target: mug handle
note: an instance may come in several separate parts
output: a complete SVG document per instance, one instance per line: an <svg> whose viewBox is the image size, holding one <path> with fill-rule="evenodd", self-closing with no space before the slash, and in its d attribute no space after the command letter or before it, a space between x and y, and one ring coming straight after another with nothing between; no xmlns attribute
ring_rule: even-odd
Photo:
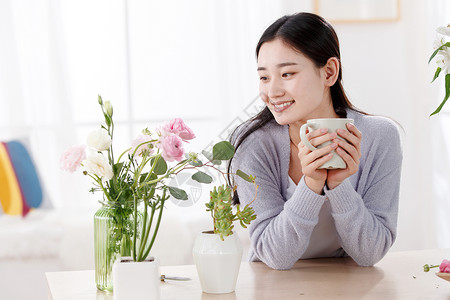
<svg viewBox="0 0 450 300"><path fill-rule="evenodd" d="M300 136L301 140L305 145L306 147L312 151L316 150L317 148L312 145L309 141L306 136L306 130L308 126L311 126L311 124L306 123L302 125L300 129Z"/></svg>

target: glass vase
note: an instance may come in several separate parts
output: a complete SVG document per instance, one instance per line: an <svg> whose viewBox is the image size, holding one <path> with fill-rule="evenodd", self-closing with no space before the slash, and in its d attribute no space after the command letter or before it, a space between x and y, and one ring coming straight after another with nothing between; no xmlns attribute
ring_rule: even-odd
<svg viewBox="0 0 450 300"><path fill-rule="evenodd" d="M94 240L95 262L95 278L97 289L108 292L112 292L113 288L112 268L115 261L123 256L131 256L133 233L132 229L133 219L133 201L121 202L101 202L102 206L94 215Z"/></svg>

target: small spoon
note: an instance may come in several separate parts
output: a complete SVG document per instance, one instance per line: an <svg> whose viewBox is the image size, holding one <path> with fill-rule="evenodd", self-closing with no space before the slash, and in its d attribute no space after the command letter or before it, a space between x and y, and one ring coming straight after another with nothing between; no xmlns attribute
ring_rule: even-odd
<svg viewBox="0 0 450 300"><path fill-rule="evenodd" d="M189 281L192 279L185 277L177 277L171 276L161 275L161 281L171 280L178 281Z"/></svg>

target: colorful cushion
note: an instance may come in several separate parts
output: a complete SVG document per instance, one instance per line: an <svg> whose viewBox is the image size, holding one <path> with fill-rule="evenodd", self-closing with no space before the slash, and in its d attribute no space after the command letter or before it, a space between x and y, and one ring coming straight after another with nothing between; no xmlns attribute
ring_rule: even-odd
<svg viewBox="0 0 450 300"><path fill-rule="evenodd" d="M18 215L20 214L24 216L29 212L31 208L36 208L41 205L43 198L43 193L38 175L33 162L26 148L22 142L18 141L13 141L9 142L0 142L0 203L4 213L12 215Z"/></svg>

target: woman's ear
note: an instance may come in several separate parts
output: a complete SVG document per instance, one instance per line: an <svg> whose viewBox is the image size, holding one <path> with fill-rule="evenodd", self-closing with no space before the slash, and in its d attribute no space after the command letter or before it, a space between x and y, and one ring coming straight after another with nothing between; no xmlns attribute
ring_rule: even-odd
<svg viewBox="0 0 450 300"><path fill-rule="evenodd" d="M330 87L334 85L338 77L339 73L340 62L339 61L336 57L332 57L330 58L329 58L325 66L322 67L324 74L325 84Z"/></svg>

